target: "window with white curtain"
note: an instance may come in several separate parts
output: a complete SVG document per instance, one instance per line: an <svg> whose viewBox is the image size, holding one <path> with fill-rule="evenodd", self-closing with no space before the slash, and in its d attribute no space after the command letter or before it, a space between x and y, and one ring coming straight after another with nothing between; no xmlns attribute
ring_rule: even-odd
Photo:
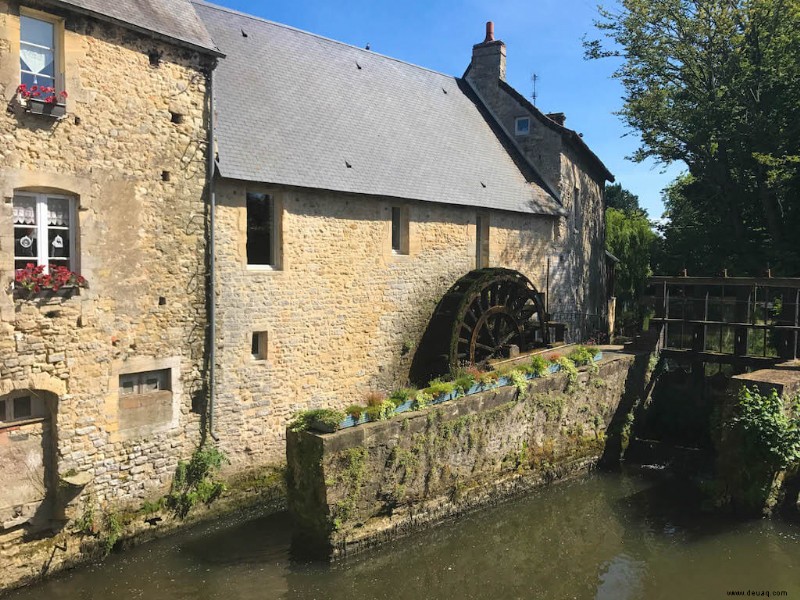
<svg viewBox="0 0 800 600"><path fill-rule="evenodd" d="M27 264L44 265L47 269L51 266L63 266L76 271L75 250L75 239L76 235L74 198L49 194L18 192L14 194L13 205L14 253L15 269L24 269Z"/></svg>
<svg viewBox="0 0 800 600"><path fill-rule="evenodd" d="M20 18L20 83L26 85L29 90L34 86L55 88L57 71L56 40L56 23L24 14Z"/></svg>

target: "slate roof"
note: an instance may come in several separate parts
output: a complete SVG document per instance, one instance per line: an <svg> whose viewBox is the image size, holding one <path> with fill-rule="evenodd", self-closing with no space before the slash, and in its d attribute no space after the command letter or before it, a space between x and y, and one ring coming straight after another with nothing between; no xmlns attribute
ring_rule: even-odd
<svg viewBox="0 0 800 600"><path fill-rule="evenodd" d="M302 31L196 0L195 8L225 58L220 61L214 75L219 173L226 178L540 214L563 214L563 208L535 177L504 140L504 134L491 124L466 84L458 79Z"/></svg>
<svg viewBox="0 0 800 600"><path fill-rule="evenodd" d="M104 20L118 23L140 31L146 32L206 53L219 54L208 32L196 13L189 0L48 0L50 4L67 8Z"/></svg>

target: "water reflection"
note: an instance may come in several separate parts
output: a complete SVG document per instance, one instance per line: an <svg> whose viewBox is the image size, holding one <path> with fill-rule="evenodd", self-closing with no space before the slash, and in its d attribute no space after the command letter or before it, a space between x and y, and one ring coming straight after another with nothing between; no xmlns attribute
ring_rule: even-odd
<svg viewBox="0 0 800 600"><path fill-rule="evenodd" d="M611 599L725 597L728 590L745 589L787 590L789 597L800 597L800 532L797 526L777 521L736 522L703 514L697 509L698 499L684 483L664 473L602 474L540 490L530 497L484 510L334 565L295 561L290 556L291 530L285 514L243 522L222 522L111 557L104 563L11 595L11 599L45 598L83 600L118 598L219 599L421 599L550 598Z"/></svg>

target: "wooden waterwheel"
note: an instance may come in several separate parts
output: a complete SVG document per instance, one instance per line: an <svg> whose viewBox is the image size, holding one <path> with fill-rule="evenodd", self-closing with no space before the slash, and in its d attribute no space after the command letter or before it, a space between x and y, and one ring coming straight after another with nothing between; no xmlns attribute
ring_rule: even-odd
<svg viewBox="0 0 800 600"><path fill-rule="evenodd" d="M488 359L506 357L512 344L524 351L536 346L548 344L547 317L542 296L525 276L514 270L499 268L486 268L473 271L461 278L444 296L435 310L412 367L412 377L420 382L426 377L441 375L462 366L485 363Z"/></svg>

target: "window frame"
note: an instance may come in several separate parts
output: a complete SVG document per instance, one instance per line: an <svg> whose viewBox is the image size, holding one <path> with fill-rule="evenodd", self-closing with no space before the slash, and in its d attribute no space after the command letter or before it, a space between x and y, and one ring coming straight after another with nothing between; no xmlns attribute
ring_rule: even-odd
<svg viewBox="0 0 800 600"><path fill-rule="evenodd" d="M48 48L53 52L53 69L52 86L57 93L65 90L63 36L63 19L55 15L26 7L20 7L19 18L19 37L20 63L17 70L20 84L23 72L34 77L38 75L28 71L23 71L21 63L21 52L23 45L45 48L35 43L23 41L22 36L22 17L51 24L53 32L52 48ZM43 85L37 81L36 85Z"/></svg>
<svg viewBox="0 0 800 600"><path fill-rule="evenodd" d="M255 189L245 189L245 263L248 270L259 271L277 271L282 270L282 203L275 193L267 191L262 191ZM250 195L261 195L269 199L271 205L270 242L270 263L251 263L249 252L247 247L250 239L250 221L248 213L248 204Z"/></svg>
<svg viewBox="0 0 800 600"><path fill-rule="evenodd" d="M19 424L43 420L48 417L48 408L44 400L36 394L29 391L17 390L0 396L0 428L12 426ZM29 410L28 414L17 416L16 411L16 401L27 399L29 402Z"/></svg>
<svg viewBox="0 0 800 600"><path fill-rule="evenodd" d="M266 330L261 330L257 331L253 331L251 335L251 344L250 355L253 361L263 363L269 360L269 332ZM252 352L255 347L256 352Z"/></svg>
<svg viewBox="0 0 800 600"><path fill-rule="evenodd" d="M581 191L579 186L574 186L573 193L573 197L572 212L571 216L573 228L573 232L576 233L579 231L578 223L579 225L579 215L580 207Z"/></svg>
<svg viewBox="0 0 800 600"><path fill-rule="evenodd" d="M410 226L409 211L408 206L399 205L392 205L390 208L390 244L392 256L409 256ZM397 229L397 246L395 243L395 233Z"/></svg>
<svg viewBox="0 0 800 600"><path fill-rule="evenodd" d="M65 265L70 271L78 272L77 243L78 231L76 203L77 205L77 197L54 193L23 191L14 191L12 201L12 237L14 241L14 251L13 255L14 271L18 271L16 263L26 261L39 266L44 265L44 273L49 272L50 263L49 248L49 232L51 227L47 222L48 199L67 200L69 225L65 228L69 234L69 257ZM13 209L15 203L18 198L27 198L35 201L35 215L36 222L33 228L36 230L37 240L37 255L26 257L16 255L16 237L13 231L18 227L22 228L26 226L14 224ZM61 264L65 261L57 260L54 264ZM38 243L44 239L47 243Z"/></svg>
<svg viewBox="0 0 800 600"><path fill-rule="evenodd" d="M170 367L163 369L156 369L127 373L120 373L118 376L118 393L120 398L138 395L142 395L157 394L167 392L172 393L172 371ZM148 376L156 376L158 389L145 389L145 378ZM123 380L134 380L133 392L124 393Z"/></svg>
<svg viewBox="0 0 800 600"><path fill-rule="evenodd" d="M521 116L515 118L514 127L514 132L515 136L526 136L530 134L531 120L529 116ZM519 128L522 123L526 124L525 130L523 131Z"/></svg>
<svg viewBox="0 0 800 600"><path fill-rule="evenodd" d="M476 269L487 268L490 266L490 232L491 228L490 217L488 213L477 213L475 224L475 261Z"/></svg>

